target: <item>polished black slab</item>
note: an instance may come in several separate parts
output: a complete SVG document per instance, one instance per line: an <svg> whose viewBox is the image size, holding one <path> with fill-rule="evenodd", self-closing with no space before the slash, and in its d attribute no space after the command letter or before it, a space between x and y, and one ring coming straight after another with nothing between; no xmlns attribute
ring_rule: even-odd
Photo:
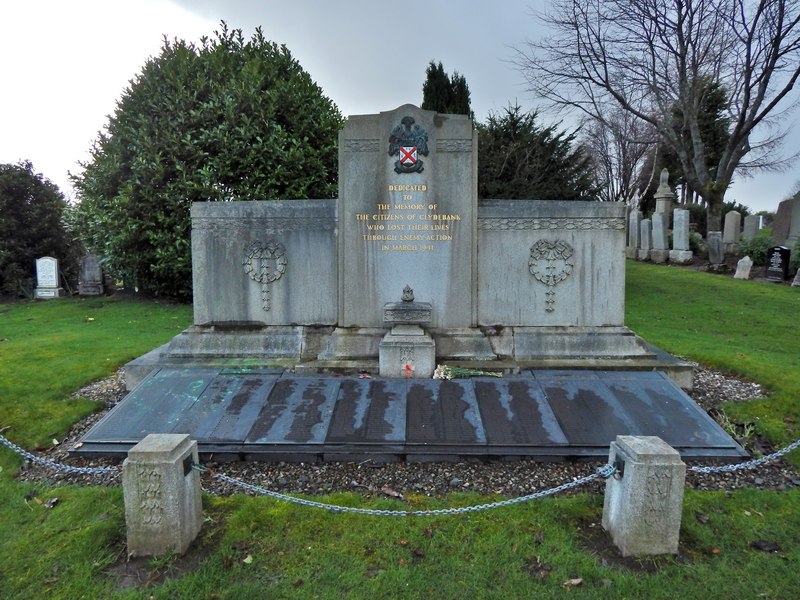
<svg viewBox="0 0 800 600"><path fill-rule="evenodd" d="M662 372L563 370L538 370L501 378L484 377L450 380L392 379L325 376L301 376L278 370L161 369L153 372L85 435L76 454L122 454L149 433L187 433L198 441L200 452L236 459L281 460L367 460L431 460L473 457L496 458L525 456L542 459L605 457L616 435L658 435L686 457L736 459L747 455L742 448L681 389Z"/></svg>

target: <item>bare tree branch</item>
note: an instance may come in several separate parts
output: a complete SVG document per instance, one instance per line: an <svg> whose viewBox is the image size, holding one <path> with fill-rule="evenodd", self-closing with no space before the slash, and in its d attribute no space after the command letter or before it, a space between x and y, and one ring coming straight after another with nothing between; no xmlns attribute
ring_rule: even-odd
<svg viewBox="0 0 800 600"><path fill-rule="evenodd" d="M577 111L608 126L606 116L618 108L653 128L679 160L687 185L707 202L710 228L719 227L721 203L737 169L744 171L785 168L788 159L780 159L778 154L785 132L771 127L777 115L796 106L797 96L793 92L800 75L800 0L553 0L549 10L541 16L552 33L517 50L516 63L526 77L530 90L560 110ZM725 90L730 120L727 142L716 162L710 164L708 142L701 124L702 106L710 84L720 84ZM755 132L758 143L750 141Z"/></svg>

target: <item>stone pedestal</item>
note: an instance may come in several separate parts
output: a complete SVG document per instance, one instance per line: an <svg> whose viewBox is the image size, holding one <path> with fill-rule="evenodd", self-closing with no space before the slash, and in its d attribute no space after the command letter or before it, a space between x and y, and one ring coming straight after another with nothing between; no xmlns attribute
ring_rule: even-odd
<svg viewBox="0 0 800 600"><path fill-rule="evenodd" d="M402 301L384 304L383 323L394 324L392 330L384 336L379 345L379 372L382 377L423 378L431 378L435 369L435 342L419 325L432 323L432 304L425 302L415 302L413 290L408 285L403 290Z"/></svg>
<svg viewBox="0 0 800 600"><path fill-rule="evenodd" d="M381 377L404 378L431 378L435 369L435 344L432 338L417 325L397 325L381 340L379 348L379 372Z"/></svg>
<svg viewBox="0 0 800 600"><path fill-rule="evenodd" d="M662 554L677 554L678 547L686 466L681 460L679 453L658 437L650 436L617 436L616 441L611 443L609 463L617 465L623 472L607 480L602 521L602 526L610 535L623 556L636 556Z"/></svg>
<svg viewBox="0 0 800 600"><path fill-rule="evenodd" d="M130 450L123 464L123 486L127 535L128 554L132 556L149 556L173 552L181 554L187 550L199 532L203 521L199 473L191 468L192 463L198 463L197 443L186 434L150 434Z"/></svg>

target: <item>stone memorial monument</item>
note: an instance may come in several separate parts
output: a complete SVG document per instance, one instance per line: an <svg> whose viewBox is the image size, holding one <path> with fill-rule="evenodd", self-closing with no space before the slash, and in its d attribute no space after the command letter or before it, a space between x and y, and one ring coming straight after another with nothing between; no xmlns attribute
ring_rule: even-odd
<svg viewBox="0 0 800 600"><path fill-rule="evenodd" d="M654 213L651 218L652 226L652 243L653 247L650 253L650 258L653 263L666 263L669 257L668 230L668 225L669 217L667 213Z"/></svg>
<svg viewBox="0 0 800 600"><path fill-rule="evenodd" d="M660 174L659 185L654 195L656 202L656 207L654 212L657 214L666 214L667 216L671 213L673 206L674 194L668 182L669 174L668 170L665 167Z"/></svg>
<svg viewBox="0 0 800 600"><path fill-rule="evenodd" d="M800 195L793 198L782 201L778 206L773 225L773 236L777 243L784 246L791 247L797 239L800 239Z"/></svg>
<svg viewBox="0 0 800 600"><path fill-rule="evenodd" d="M744 218L744 223L742 235L742 241L749 241L755 238L762 226L763 216L759 215L749 215Z"/></svg>
<svg viewBox="0 0 800 600"><path fill-rule="evenodd" d="M723 239L724 249L726 254L733 254L735 253L741 238L741 214L737 211L733 210L726 213L724 222Z"/></svg>
<svg viewBox="0 0 800 600"><path fill-rule="evenodd" d="M687 209L675 209L673 212L673 248L669 254L669 259L671 263L682 264L686 264L692 261L693 257L693 253L690 248L689 237L690 213Z"/></svg>
<svg viewBox="0 0 800 600"><path fill-rule="evenodd" d="M57 259L50 257L43 257L35 260L36 270L37 285L34 291L34 297L38 299L50 299L59 297L64 295L64 290L59 285L59 264Z"/></svg>
<svg viewBox="0 0 800 600"><path fill-rule="evenodd" d="M84 296L94 296L104 294L103 274L99 259L95 256L90 255L82 258L80 264L80 269L78 291L79 295Z"/></svg>
<svg viewBox="0 0 800 600"><path fill-rule="evenodd" d="M469 116L434 113L409 104L381 114L350 116L339 136L339 199L331 200L197 202L192 205L192 247L195 324L164 346L127 365L128 387L157 366L201 366L206 363L291 366L297 370L371 370L390 377L428 377L438 361L465 361L502 368L602 366L654 368L657 359L655 351L624 326L624 296L626 228L625 207L615 203L569 201L477 200L477 135Z"/></svg>
<svg viewBox="0 0 800 600"><path fill-rule="evenodd" d="M640 223L643 218L642 211L635 210L630 213L628 220L628 240L626 248L626 257L630 259L636 259L640 242Z"/></svg>
<svg viewBox="0 0 800 600"><path fill-rule="evenodd" d="M638 252L638 259L644 261L649 260L652 247L652 232L651 219L642 219L640 222L640 244Z"/></svg>

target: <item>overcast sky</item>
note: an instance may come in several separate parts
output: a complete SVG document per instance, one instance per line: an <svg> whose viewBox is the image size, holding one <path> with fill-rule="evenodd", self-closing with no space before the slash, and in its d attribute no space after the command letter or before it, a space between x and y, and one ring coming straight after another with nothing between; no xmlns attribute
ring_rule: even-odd
<svg viewBox="0 0 800 600"><path fill-rule="evenodd" d="M267 38L284 44L346 116L391 110L405 103L420 104L425 71L430 60L442 61L447 72L457 71L466 77L476 118L481 121L515 101L528 110L539 105L526 91L523 79L510 62L514 48L541 33L531 9L543 4L534 0L407 0L391 3L372 0L339 0L335 2L302 0L5 0L0 5L0 83L0 164L27 160L71 197L67 171L79 172L79 162L87 160L90 147L130 80L140 71L148 57L159 55L164 35L194 41L217 30L222 19L248 36L260 25ZM774 210L800 180L800 168L785 174L763 174L736 184L727 196L756 210ZM794 150L800 149L797 132L792 136Z"/></svg>

